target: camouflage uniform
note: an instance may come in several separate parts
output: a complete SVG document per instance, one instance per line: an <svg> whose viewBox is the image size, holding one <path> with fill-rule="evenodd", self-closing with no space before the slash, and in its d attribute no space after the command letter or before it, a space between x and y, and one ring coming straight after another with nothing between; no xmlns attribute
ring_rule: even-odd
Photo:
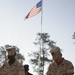
<svg viewBox="0 0 75 75"><path fill-rule="evenodd" d="M56 62L51 63L49 66L47 73L47 75L67 75L67 73L74 73L74 68L73 64L69 61L64 59L62 63L58 65L57 66Z"/></svg>
<svg viewBox="0 0 75 75"><path fill-rule="evenodd" d="M5 64L1 67L0 74L1 75L25 75L24 69L22 65L17 61L15 61L13 65L12 63L11 67L8 62L4 63Z"/></svg>

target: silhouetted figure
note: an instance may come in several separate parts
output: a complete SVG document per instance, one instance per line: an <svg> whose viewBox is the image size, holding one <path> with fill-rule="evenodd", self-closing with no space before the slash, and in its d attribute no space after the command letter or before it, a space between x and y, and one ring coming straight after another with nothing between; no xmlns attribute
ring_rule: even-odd
<svg viewBox="0 0 75 75"><path fill-rule="evenodd" d="M25 73L25 75L34 75L30 73L29 72L29 65L25 64L27 65L24 65Z"/></svg>

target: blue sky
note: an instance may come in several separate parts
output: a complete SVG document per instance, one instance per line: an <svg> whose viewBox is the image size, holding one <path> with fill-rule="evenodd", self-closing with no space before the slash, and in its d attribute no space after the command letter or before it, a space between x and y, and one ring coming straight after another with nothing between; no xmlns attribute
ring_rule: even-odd
<svg viewBox="0 0 75 75"><path fill-rule="evenodd" d="M40 13L35 16L24 21L25 20L23 20L25 16L26 16L36 3L37 3L41 0L36 1L38 0L0 0L0 46L4 46L6 44L15 45L19 47L20 49L20 51L25 57L24 65L25 63L29 63L30 65L29 60L28 53L36 49L35 45L32 43L35 41L36 35L37 32L41 32L41 13ZM42 26L42 32L46 32L49 33L50 37L50 39L55 41L56 43L57 41L56 45L60 47L63 51L62 50L63 56L64 58L70 60L74 65L75 67L75 65L74 61L75 62L74 58L75 60L75 54L74 56L75 50L75 45L73 44L74 40L73 41L72 36L75 31L75 0L43 0L43 9ZM30 71L32 71L31 68ZM51 56L50 57L51 59Z"/></svg>

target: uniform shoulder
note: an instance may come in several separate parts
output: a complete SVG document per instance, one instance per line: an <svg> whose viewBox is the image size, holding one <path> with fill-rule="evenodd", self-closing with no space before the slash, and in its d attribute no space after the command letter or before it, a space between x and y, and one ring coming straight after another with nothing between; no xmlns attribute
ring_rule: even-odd
<svg viewBox="0 0 75 75"><path fill-rule="evenodd" d="M63 64L67 66L67 67L71 67L74 68L74 66L72 62L68 60L64 59Z"/></svg>
<svg viewBox="0 0 75 75"><path fill-rule="evenodd" d="M21 63L16 60L15 63L20 66L21 65L23 65Z"/></svg>
<svg viewBox="0 0 75 75"><path fill-rule="evenodd" d="M64 59L64 63L68 64L72 64L72 62L68 60Z"/></svg>
<svg viewBox="0 0 75 75"><path fill-rule="evenodd" d="M2 66L4 66L8 65L8 64L7 60L6 62L4 62Z"/></svg>
<svg viewBox="0 0 75 75"><path fill-rule="evenodd" d="M57 63L53 62L51 63L50 63L48 68L51 68L56 66L56 64Z"/></svg>
<svg viewBox="0 0 75 75"><path fill-rule="evenodd" d="M15 66L19 68L23 68L23 65L16 60L14 64Z"/></svg>

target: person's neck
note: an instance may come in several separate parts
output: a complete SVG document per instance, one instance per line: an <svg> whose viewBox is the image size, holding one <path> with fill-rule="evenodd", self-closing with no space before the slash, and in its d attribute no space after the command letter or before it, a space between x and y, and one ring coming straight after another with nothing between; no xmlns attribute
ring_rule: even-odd
<svg viewBox="0 0 75 75"><path fill-rule="evenodd" d="M10 66L15 62L15 59L11 60L8 61L10 62L8 62Z"/></svg>

